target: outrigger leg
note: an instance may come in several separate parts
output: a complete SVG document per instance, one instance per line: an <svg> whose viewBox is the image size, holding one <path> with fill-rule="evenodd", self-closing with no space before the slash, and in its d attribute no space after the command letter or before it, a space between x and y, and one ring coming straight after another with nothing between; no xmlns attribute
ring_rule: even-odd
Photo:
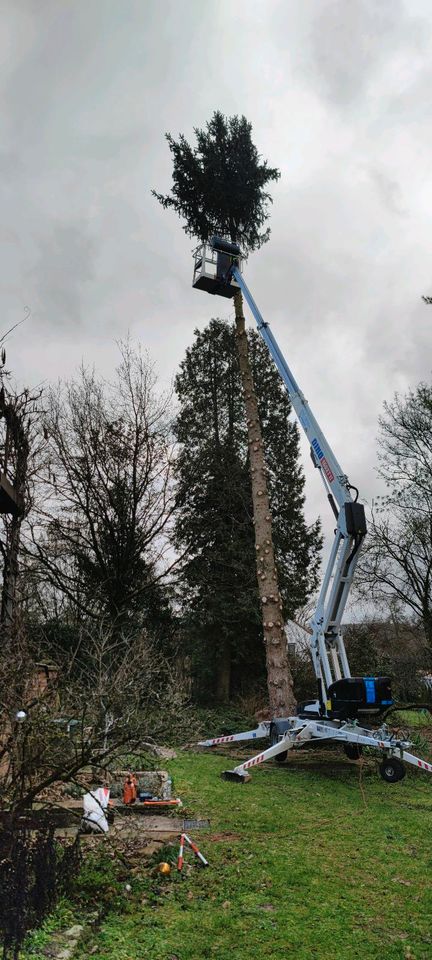
<svg viewBox="0 0 432 960"><path fill-rule="evenodd" d="M249 768L255 766L286 752L291 749L300 741L310 739L309 723L299 729L298 727L294 730L287 730L280 740L262 752L240 764L232 770L224 771L221 775L224 780L240 783L246 783L252 778L248 772Z"/></svg>
<svg viewBox="0 0 432 960"><path fill-rule="evenodd" d="M263 721L256 728L252 730L230 735L222 736L210 739L199 741L197 745L204 747L211 747L227 743L231 743L269 737L271 723L267 721Z"/></svg>

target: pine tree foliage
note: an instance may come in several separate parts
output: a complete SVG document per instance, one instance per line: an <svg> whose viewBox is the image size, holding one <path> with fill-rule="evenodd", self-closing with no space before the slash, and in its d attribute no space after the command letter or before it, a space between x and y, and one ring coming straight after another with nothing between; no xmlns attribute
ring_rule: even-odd
<svg viewBox="0 0 432 960"><path fill-rule="evenodd" d="M173 183L171 193L166 195L152 191L164 208L171 208L186 221L183 229L189 235L201 240L207 240L214 234L219 234L241 244L244 253L258 248L269 239L270 228L263 228L268 218L268 204L273 201L265 188L269 182L280 178L279 169L269 167L266 161L262 161L251 137L252 126L244 116L225 117L221 112L216 111L204 130L195 128L196 146L191 146L182 134L177 141L170 134L166 134L173 161Z"/></svg>
<svg viewBox="0 0 432 960"><path fill-rule="evenodd" d="M196 331L194 344L187 352L175 383L180 405L176 428L179 443L176 539L179 547L189 544L188 558L183 569L182 599L186 633L202 691L213 688L222 699L239 684L240 669L245 679L265 679L262 623L255 569L255 551L247 426L245 419L234 326L214 319L202 332ZM316 586L321 542L319 522L307 527L304 517L304 477L298 462L298 427L291 422L289 399L258 335L249 332L250 349L267 453L275 542L285 619L292 617ZM215 690L213 674L217 677Z"/></svg>

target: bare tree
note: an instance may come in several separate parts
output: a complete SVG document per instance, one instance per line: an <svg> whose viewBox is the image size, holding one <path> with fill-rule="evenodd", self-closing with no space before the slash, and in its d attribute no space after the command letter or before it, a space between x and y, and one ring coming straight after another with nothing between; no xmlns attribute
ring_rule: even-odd
<svg viewBox="0 0 432 960"><path fill-rule="evenodd" d="M359 571L362 591L371 599L393 605L397 603L400 616L414 617L417 622L422 625L431 655L432 651L432 387L422 382L414 391L409 391L406 396L395 395L393 402L385 404L385 414L380 418L379 459L379 474L385 481L389 493L375 502L363 560Z"/></svg>
<svg viewBox="0 0 432 960"><path fill-rule="evenodd" d="M174 454L170 420L170 395L157 395L155 372L148 359L127 342L120 345L121 359L114 382L106 383L92 370L82 368L78 378L50 392L45 423L49 449L49 462L39 503L30 527L29 572L35 581L47 586L52 598L62 597L80 615L97 620L103 615L111 622L123 626L132 618L141 617L175 563L170 548L170 534L173 509L172 466Z"/></svg>
<svg viewBox="0 0 432 960"><path fill-rule="evenodd" d="M12 820L44 795L44 791L56 784L79 780L81 772L90 765L103 771L110 762L128 751L145 750L151 742L180 741L190 736L191 720L177 676L168 663L152 645L143 631L126 636L106 627L103 622L81 629L75 648L66 654L59 647L56 658L57 668L43 690L35 683L43 656L43 649L36 651L24 634L14 640L13 648L4 645L0 659L0 808Z"/></svg>

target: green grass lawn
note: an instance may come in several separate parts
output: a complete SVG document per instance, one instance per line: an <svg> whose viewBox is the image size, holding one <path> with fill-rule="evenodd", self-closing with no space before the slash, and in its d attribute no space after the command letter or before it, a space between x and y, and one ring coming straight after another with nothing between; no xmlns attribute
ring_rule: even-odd
<svg viewBox="0 0 432 960"><path fill-rule="evenodd" d="M426 710L417 709L419 710L394 711L391 718L391 723L399 723L402 725L408 725L410 729L419 727L426 728L432 727L432 715Z"/></svg>
<svg viewBox="0 0 432 960"><path fill-rule="evenodd" d="M293 956L298 960L383 960L430 960L432 954L431 844L432 778L414 773L395 785L386 785L377 774L375 764L367 761L360 778L358 765L321 753L299 755L280 767L270 763L254 772L252 781L244 786L223 782L219 775L233 760L211 754L182 754L169 764L176 793L184 799L190 816L211 818L211 831L194 834L211 865L205 870L194 863L189 875L181 876L174 870L169 878L155 878L147 868L140 877L129 878L133 889L128 899L124 894L125 870L113 878L111 866L98 872L88 887L92 865L86 867L76 892L81 901L93 882L100 885L100 898L106 901L105 916L80 948L79 960L92 956L97 960L248 960L252 957L280 960ZM22 956L41 957L36 943Z"/></svg>

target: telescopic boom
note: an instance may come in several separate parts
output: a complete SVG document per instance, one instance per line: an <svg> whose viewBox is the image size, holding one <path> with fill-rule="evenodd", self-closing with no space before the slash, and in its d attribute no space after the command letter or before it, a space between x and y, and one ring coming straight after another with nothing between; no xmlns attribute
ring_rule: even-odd
<svg viewBox="0 0 432 960"><path fill-rule="evenodd" d="M321 708L326 703L329 687L336 681L351 676L343 638L340 631L341 623L352 583L361 545L366 532L365 507L357 502L358 490L354 500L351 493L354 488L350 485L293 374L268 324L263 318L236 262L232 262L229 274L241 290L256 322L259 331L278 369L300 423L310 443L313 463L319 469L329 501L336 518L335 536L312 624L311 651L316 676L319 683L318 689Z"/></svg>

